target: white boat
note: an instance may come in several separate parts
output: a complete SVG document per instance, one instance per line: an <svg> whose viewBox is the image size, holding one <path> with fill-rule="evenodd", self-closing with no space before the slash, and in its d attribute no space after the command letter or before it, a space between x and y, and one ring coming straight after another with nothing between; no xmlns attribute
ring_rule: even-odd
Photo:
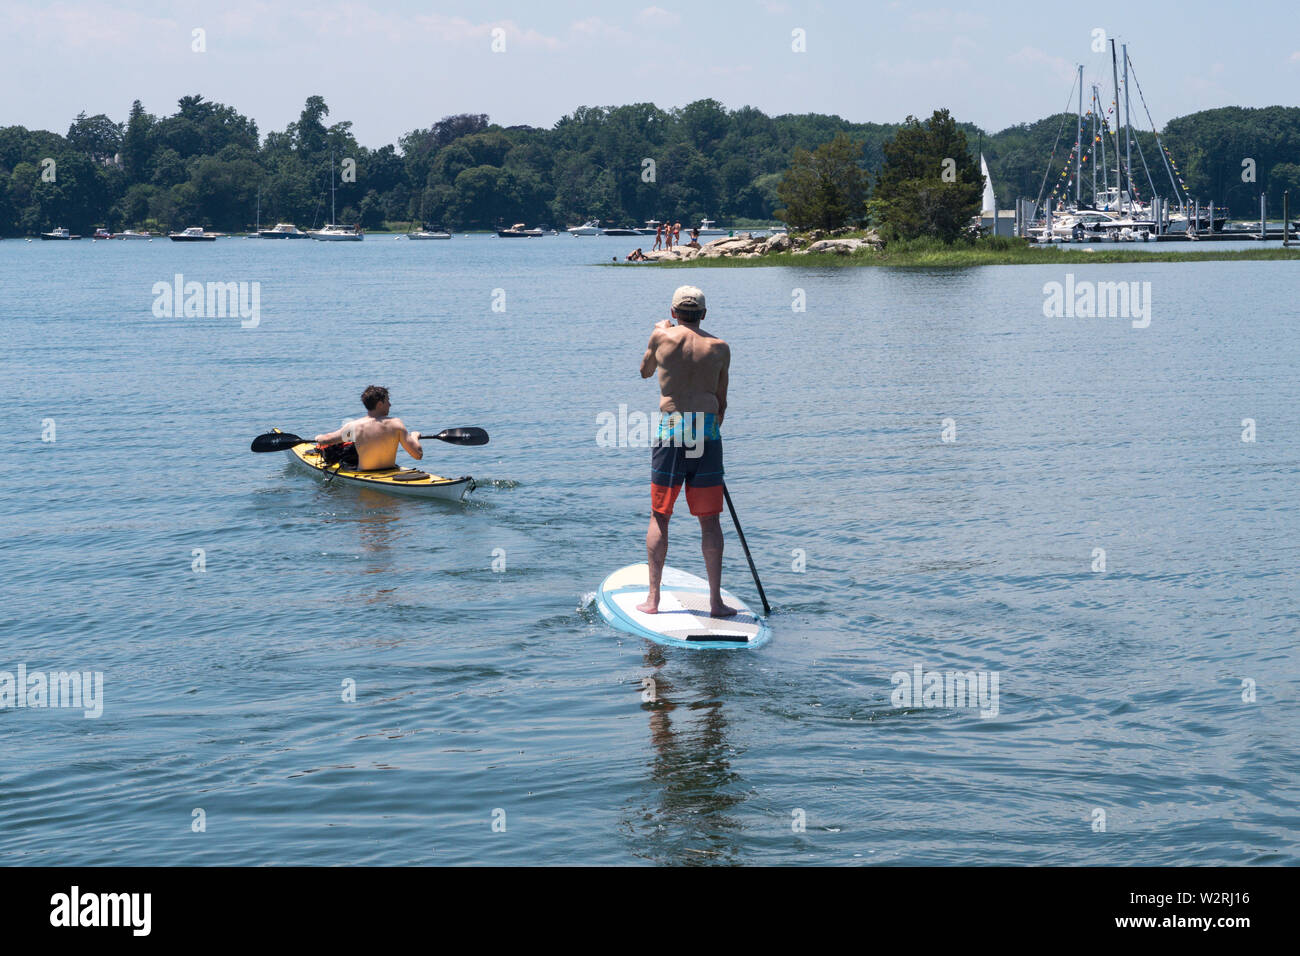
<svg viewBox="0 0 1300 956"><path fill-rule="evenodd" d="M277 223L275 227L271 229L257 231L257 237L271 239L280 239L285 238L290 239L309 238L308 233L300 230L294 223Z"/></svg>
<svg viewBox="0 0 1300 956"><path fill-rule="evenodd" d="M128 229L120 233L114 234L113 238L123 240L148 240L152 239L152 234L146 231L140 232Z"/></svg>
<svg viewBox="0 0 1300 956"><path fill-rule="evenodd" d="M409 232L405 238L412 240L449 240L453 237L449 233L437 231L422 231Z"/></svg>
<svg viewBox="0 0 1300 956"><path fill-rule="evenodd" d="M320 241L360 241L364 238L359 225L350 227L340 225L335 222L335 183L333 154L331 154L331 222L320 230L310 231L306 234L311 238Z"/></svg>
<svg viewBox="0 0 1300 956"><path fill-rule="evenodd" d="M59 227L48 233L41 233L41 240L79 240L81 236L71 234L67 228L63 227Z"/></svg>
<svg viewBox="0 0 1300 956"><path fill-rule="evenodd" d="M347 226L336 224L327 224L322 229L308 232L307 235L312 239L320 241L360 241L364 238L359 226Z"/></svg>
<svg viewBox="0 0 1300 956"><path fill-rule="evenodd" d="M702 219L698 228L698 235L702 237L707 236L722 236L730 234L731 230L723 229L715 227L715 221L706 219Z"/></svg>
<svg viewBox="0 0 1300 956"><path fill-rule="evenodd" d="M601 235L602 231L599 225L600 220L595 219L585 222L583 225L569 228L567 232L574 236L590 236Z"/></svg>
<svg viewBox="0 0 1300 956"><path fill-rule="evenodd" d="M652 219L646 221L645 227L635 229L638 235L648 235L653 236L657 234L662 222Z"/></svg>
<svg viewBox="0 0 1300 956"><path fill-rule="evenodd" d="M497 236L501 238L532 238L541 237L545 235L544 231L540 228L527 229L525 223L516 223L509 229L498 229Z"/></svg>
<svg viewBox="0 0 1300 956"><path fill-rule="evenodd" d="M170 233L169 238L174 241L183 242L206 241L213 241L223 234L206 232L203 227L190 227L179 233Z"/></svg>

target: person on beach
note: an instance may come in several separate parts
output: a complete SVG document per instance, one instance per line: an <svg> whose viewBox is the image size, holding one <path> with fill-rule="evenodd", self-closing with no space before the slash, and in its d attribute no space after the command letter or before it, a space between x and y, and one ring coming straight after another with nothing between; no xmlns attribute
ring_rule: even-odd
<svg viewBox="0 0 1300 956"><path fill-rule="evenodd" d="M671 302L671 317L655 324L639 370L644 379L657 373L661 392L659 428L652 446L651 469L652 512L646 538L649 573L649 597L637 610L657 614L663 569L668 550L668 526L674 503L684 484L689 511L698 518L701 529L701 547L709 583L711 617L733 616L737 610L724 604L721 595L723 544L720 516L724 504L721 426L727 404L730 352L727 342L699 328L707 310L703 291L691 285L677 288Z"/></svg>
<svg viewBox="0 0 1300 956"><path fill-rule="evenodd" d="M700 248L699 237L699 230L697 226L690 231L690 242L686 245L690 248Z"/></svg>
<svg viewBox="0 0 1300 956"><path fill-rule="evenodd" d="M626 257L626 261L643 261L648 258L639 247Z"/></svg>
<svg viewBox="0 0 1300 956"><path fill-rule="evenodd" d="M675 244L680 245L680 238L681 226L680 222L675 222L672 229L673 241Z"/></svg>
<svg viewBox="0 0 1300 956"><path fill-rule="evenodd" d="M366 388L361 397L367 412L366 416L348 422L334 432L318 435L314 439L318 445L325 446L353 441L358 459L357 471L386 470L396 467L396 454L399 444L413 459L422 460L423 452L417 431L408 431L399 418L389 417L390 401L387 388L372 385Z"/></svg>
<svg viewBox="0 0 1300 956"><path fill-rule="evenodd" d="M654 244L652 247L652 251L661 249L664 236L664 226L661 222L656 228L656 235Z"/></svg>

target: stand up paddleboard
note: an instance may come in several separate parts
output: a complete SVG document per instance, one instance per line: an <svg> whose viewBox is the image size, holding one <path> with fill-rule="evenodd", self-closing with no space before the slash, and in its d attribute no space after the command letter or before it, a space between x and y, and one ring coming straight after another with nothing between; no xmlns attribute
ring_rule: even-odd
<svg viewBox="0 0 1300 956"><path fill-rule="evenodd" d="M604 619L613 627L664 645L708 649L755 648L769 640L770 631L765 621L759 617L742 601L726 590L722 590L723 602L739 611L734 617L714 618L709 615L709 591L707 581L688 573L669 567L663 569L658 614L645 614L635 607L648 598L648 566L643 563L626 567L612 573L602 582L596 596L596 604Z"/></svg>

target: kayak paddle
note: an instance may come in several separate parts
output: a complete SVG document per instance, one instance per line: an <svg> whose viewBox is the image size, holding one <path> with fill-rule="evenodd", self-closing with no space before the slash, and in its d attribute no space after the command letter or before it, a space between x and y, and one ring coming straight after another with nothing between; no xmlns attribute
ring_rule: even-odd
<svg viewBox="0 0 1300 956"><path fill-rule="evenodd" d="M485 429L474 427L446 429L435 435L420 434L420 441L430 438L454 444L469 446L483 445L488 443L489 437ZM289 450L297 445L305 443L315 443L310 439L305 439L293 434L278 432L261 434L253 440L250 447L252 452L276 452Z"/></svg>

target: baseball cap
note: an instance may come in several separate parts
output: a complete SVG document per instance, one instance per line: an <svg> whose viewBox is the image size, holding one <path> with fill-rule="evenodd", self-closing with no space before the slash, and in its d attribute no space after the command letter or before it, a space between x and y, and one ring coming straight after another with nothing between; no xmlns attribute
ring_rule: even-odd
<svg viewBox="0 0 1300 956"><path fill-rule="evenodd" d="M671 309L685 313L700 313L706 311L706 302L704 293L697 287L687 285L677 288L673 295Z"/></svg>

